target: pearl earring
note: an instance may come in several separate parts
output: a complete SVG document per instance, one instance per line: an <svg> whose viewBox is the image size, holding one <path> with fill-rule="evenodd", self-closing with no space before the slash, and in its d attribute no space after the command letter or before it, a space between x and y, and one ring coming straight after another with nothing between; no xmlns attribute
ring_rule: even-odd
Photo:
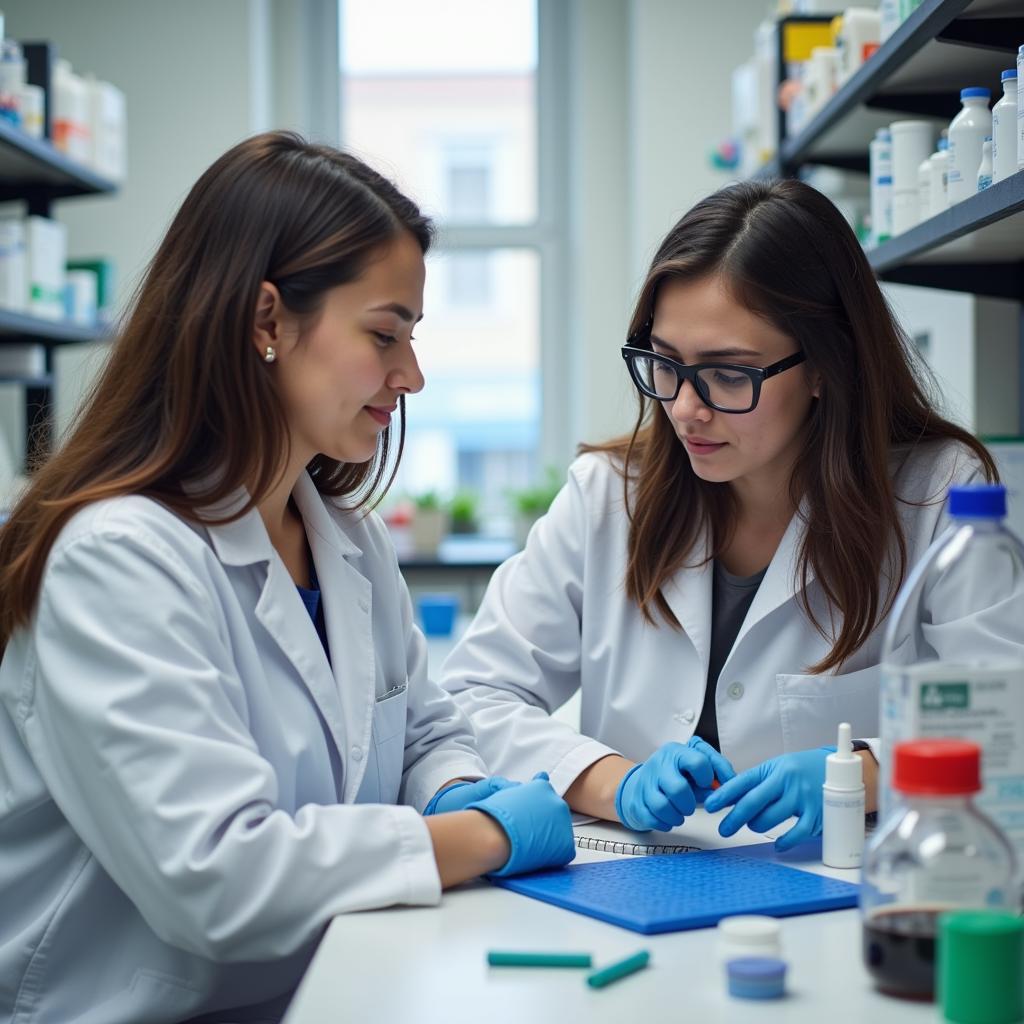
<svg viewBox="0 0 1024 1024"><path fill-rule="evenodd" d="M267 345L264 357L264 361L267 363L273 363L276 359L276 353L274 348Z"/></svg>

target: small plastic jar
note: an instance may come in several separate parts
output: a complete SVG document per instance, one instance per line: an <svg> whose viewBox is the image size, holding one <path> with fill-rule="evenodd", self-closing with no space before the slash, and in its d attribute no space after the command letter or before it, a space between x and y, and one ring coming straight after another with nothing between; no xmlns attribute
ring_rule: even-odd
<svg viewBox="0 0 1024 1024"><path fill-rule="evenodd" d="M733 959L753 957L781 959L781 929L779 920L768 916L758 915L737 915L724 918L718 923L718 951L720 962L725 963Z"/></svg>

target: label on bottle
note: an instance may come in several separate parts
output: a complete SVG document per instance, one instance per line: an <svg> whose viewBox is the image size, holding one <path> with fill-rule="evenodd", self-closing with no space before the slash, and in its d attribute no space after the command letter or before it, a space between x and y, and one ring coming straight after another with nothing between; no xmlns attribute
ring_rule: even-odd
<svg viewBox="0 0 1024 1024"><path fill-rule="evenodd" d="M899 742L918 738L955 737L969 740L981 746L983 790L976 801L979 807L1000 826L1016 849L1019 871L1024 863L1024 665L988 668L968 667L948 662L937 661L908 666L882 666L882 714L883 718L880 799L882 814L887 814L895 801L891 787L893 746Z"/></svg>

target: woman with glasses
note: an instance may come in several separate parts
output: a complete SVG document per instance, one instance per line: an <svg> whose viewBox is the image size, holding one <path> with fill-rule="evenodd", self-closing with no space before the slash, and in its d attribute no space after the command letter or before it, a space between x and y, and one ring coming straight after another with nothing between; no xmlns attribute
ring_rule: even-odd
<svg viewBox="0 0 1024 1024"><path fill-rule="evenodd" d="M519 786L486 776L469 724L427 674L425 650L386 530L370 509L401 449L405 397L424 386L411 338L421 314L431 223L392 184L354 157L285 132L247 139L217 160L193 186L160 245L92 396L62 447L34 476L0 536L0 860L0 1004L20 1020L116 1024L278 1020L326 926L336 914L397 904L436 905L444 888L486 872L505 874L565 863L575 852L568 809L543 778Z"/></svg>
<svg viewBox="0 0 1024 1024"><path fill-rule="evenodd" d="M940 416L919 380L908 340L895 323L853 232L828 198L798 181L737 184L710 196L687 213L662 242L642 286L622 356L640 398L639 416L630 435L585 448L546 517L537 523L524 550L496 571L475 621L443 667L441 681L472 720L485 759L504 774L523 777L543 767L574 810L641 829L671 829L704 800L710 810L736 804L720 826L727 836L745 824L763 833L795 814L799 821L777 842L781 850L820 832L824 760L841 721L852 723L873 809L875 795L880 649L887 615L900 582L939 531L947 487L996 477L993 460L976 438ZM933 642L942 650L987 643L1022 651L1020 634L981 609L961 620L937 608ZM578 690L582 691L580 732L550 716Z"/></svg>

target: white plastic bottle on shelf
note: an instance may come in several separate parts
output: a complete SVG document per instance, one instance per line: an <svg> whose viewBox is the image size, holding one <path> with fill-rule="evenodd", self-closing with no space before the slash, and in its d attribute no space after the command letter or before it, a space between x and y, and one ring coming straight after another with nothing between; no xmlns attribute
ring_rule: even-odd
<svg viewBox="0 0 1024 1024"><path fill-rule="evenodd" d="M986 137L983 142L982 155L976 178L978 192L984 191L992 185L993 179L992 137Z"/></svg>
<svg viewBox="0 0 1024 1024"><path fill-rule="evenodd" d="M899 26L901 22L900 4L899 0L880 0L879 6L880 24L880 40L883 44Z"/></svg>
<svg viewBox="0 0 1024 1024"><path fill-rule="evenodd" d="M978 167L981 161L983 140L992 135L992 117L988 106L991 95L989 88L970 87L961 90L962 109L951 121L948 135L949 155L948 193L951 206L976 194L976 178Z"/></svg>
<svg viewBox="0 0 1024 1024"><path fill-rule="evenodd" d="M877 245L889 239L892 235L892 144L891 133L888 128L879 128L869 146L870 184L870 209L873 244Z"/></svg>
<svg viewBox="0 0 1024 1024"><path fill-rule="evenodd" d="M20 107L20 92L25 83L25 63L19 43L11 39L3 39L0 43L0 117L19 127L21 122Z"/></svg>
<svg viewBox="0 0 1024 1024"><path fill-rule="evenodd" d="M69 62L59 58L54 64L53 144L70 158L86 165L91 157L91 144L89 114L89 93L85 80L74 72Z"/></svg>
<svg viewBox="0 0 1024 1024"><path fill-rule="evenodd" d="M1018 78L1016 69L1002 71L1001 78L1004 96L992 107L992 136L993 184L1001 181L1015 173L1017 169Z"/></svg>
<svg viewBox="0 0 1024 1024"><path fill-rule="evenodd" d="M984 788L979 804L1008 835L1024 865L1024 621L1024 543L1006 527L1006 488L1000 484L950 488L948 510L952 522L908 575L891 610L884 637L881 664L881 742L879 804L883 817L892 810L892 749L901 741L939 737L966 737L982 747Z"/></svg>
<svg viewBox="0 0 1024 1024"><path fill-rule="evenodd" d="M931 155L924 157L918 168L918 218L919 222L929 219L933 214L930 204L931 182Z"/></svg>
<svg viewBox="0 0 1024 1024"><path fill-rule="evenodd" d="M1018 90L1017 131L1017 170L1024 170L1024 102L1022 102ZM1018 88L1020 82L1024 77L1024 44L1019 47L1016 63L1017 67Z"/></svg>
<svg viewBox="0 0 1024 1024"><path fill-rule="evenodd" d="M929 157L930 173L930 186L929 209L930 215L934 216L948 207L948 187L947 183L948 169L948 140L944 135L938 142L936 151Z"/></svg>

